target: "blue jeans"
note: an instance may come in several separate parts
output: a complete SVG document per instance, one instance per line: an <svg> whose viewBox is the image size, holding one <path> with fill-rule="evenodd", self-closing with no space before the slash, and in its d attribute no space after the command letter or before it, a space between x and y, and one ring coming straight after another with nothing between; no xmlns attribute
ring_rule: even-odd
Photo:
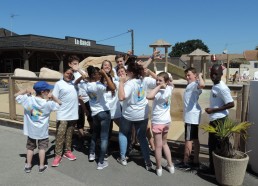
<svg viewBox="0 0 258 186"><path fill-rule="evenodd" d="M108 142L109 130L110 122L111 118L110 111L102 111L101 113L100 111L97 115L93 116L93 130L90 147L89 153L91 154L95 153L95 149L97 137L100 136L101 145L100 146L99 162L102 163L103 163L105 154L107 150Z"/></svg>
<svg viewBox="0 0 258 186"><path fill-rule="evenodd" d="M119 128L119 137L120 155L123 160L126 156L127 147L131 140L132 127L134 125L137 136L138 141L139 139L142 154L145 161L145 162L149 162L150 161L149 148L146 136L146 132L148 123L148 119L137 121L129 121L123 117L122 116L121 121Z"/></svg>

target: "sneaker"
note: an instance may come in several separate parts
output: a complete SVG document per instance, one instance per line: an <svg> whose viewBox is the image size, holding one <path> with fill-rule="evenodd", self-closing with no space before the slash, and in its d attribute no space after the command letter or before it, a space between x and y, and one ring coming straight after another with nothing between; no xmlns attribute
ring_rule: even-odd
<svg viewBox="0 0 258 186"><path fill-rule="evenodd" d="M88 158L90 162L94 161L96 157L95 158L95 153L91 153L90 155L89 153L89 158Z"/></svg>
<svg viewBox="0 0 258 186"><path fill-rule="evenodd" d="M188 163L180 162L181 163L177 164L177 168L181 169L185 171L187 171L191 169L191 167Z"/></svg>
<svg viewBox="0 0 258 186"><path fill-rule="evenodd" d="M127 164L127 160L125 159L119 158L118 157L117 162L124 166L128 165Z"/></svg>
<svg viewBox="0 0 258 186"><path fill-rule="evenodd" d="M104 159L104 161L107 161L109 156L107 155L109 154L105 154Z"/></svg>
<svg viewBox="0 0 258 186"><path fill-rule="evenodd" d="M43 173L48 167L48 165L44 165L44 167L43 168L39 168L39 173Z"/></svg>
<svg viewBox="0 0 258 186"><path fill-rule="evenodd" d="M75 157L71 151L66 151L63 156L64 157L72 161L76 160L76 155Z"/></svg>
<svg viewBox="0 0 258 186"><path fill-rule="evenodd" d="M106 161L105 161L102 163L99 162L97 168L97 170L101 170L107 167L108 166L108 162Z"/></svg>
<svg viewBox="0 0 258 186"><path fill-rule="evenodd" d="M162 176L162 167L158 169L156 169L156 172L157 176Z"/></svg>
<svg viewBox="0 0 258 186"><path fill-rule="evenodd" d="M147 172L148 171L152 170L152 166L153 166L152 162L147 163L145 164L146 168Z"/></svg>
<svg viewBox="0 0 258 186"><path fill-rule="evenodd" d="M55 156L55 157L52 163L52 167L58 167L60 162L61 162L62 158L61 156Z"/></svg>
<svg viewBox="0 0 258 186"><path fill-rule="evenodd" d="M30 173L32 168L33 167L29 167L28 168L27 163L24 168L24 170L26 173Z"/></svg>
<svg viewBox="0 0 258 186"><path fill-rule="evenodd" d="M168 166L167 164L166 169L170 172L168 173L174 174L175 170L174 166L172 165L173 166Z"/></svg>

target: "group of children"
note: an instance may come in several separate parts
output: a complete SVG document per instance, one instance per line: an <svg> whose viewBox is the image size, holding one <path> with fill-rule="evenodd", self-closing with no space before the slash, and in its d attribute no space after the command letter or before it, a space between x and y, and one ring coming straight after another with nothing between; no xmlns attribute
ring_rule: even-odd
<svg viewBox="0 0 258 186"><path fill-rule="evenodd" d="M38 139L38 144L40 161L39 172L42 173L47 169L47 165L44 165L45 157L45 152L48 148L48 135L49 117L52 110L57 112L56 118L57 120L56 131L55 156L51 166L57 167L64 156L70 160L76 160L75 156L72 152L72 137L75 125L77 124L80 138L84 135L83 128L86 114L90 127L92 133L89 151L89 161L93 161L97 158L97 169L100 170L108 166L107 156L109 140L114 122L119 126L119 137L120 156L116 161L125 167L127 164L127 155L134 131L139 142L145 165L147 170L151 170L153 166L150 158L149 147L147 139L149 110L148 100L153 100L152 106L151 123L151 130L154 137L154 144L156 164L156 172L158 176L162 176L162 165L161 167L162 149L167 160L167 164L166 168L172 175L174 172L174 165L172 162L171 153L167 141L167 136L171 122L170 109L171 97L174 87L172 83L172 79L167 72L162 72L157 75L146 68L155 57L159 57L159 51L155 51L147 62L138 62L127 60L123 55L118 55L115 59L118 65L113 68L111 62L107 60L103 61L101 68L90 66L84 71L79 68L79 58L76 56L69 56L68 63L69 68L65 69L62 78L53 86L43 81L36 82L33 88L36 92L36 96L32 96L32 91L27 90L18 92L15 96L18 103L22 104L24 108L24 134L28 136L27 143L27 162L24 169L28 174L31 170L32 164L33 150L37 147L36 142ZM200 122L201 112L201 108L198 101L201 90L205 85L201 73L198 76L195 69L191 67L185 70L186 79L188 83L183 96L184 106L185 138L185 149L183 162L177 165L179 168L188 169L199 164L199 154L198 125ZM206 108L206 112L214 117L213 123L228 113L226 110L234 105L231 104L230 94L225 84L221 83L222 72L218 66L215 70L211 69L211 78L217 88L211 97L211 108ZM194 159L192 164L189 163L189 157L192 151L192 141L194 144ZM96 146L98 138L100 139L100 150L98 156L96 154ZM221 100L212 102L216 93ZM223 87L223 94L220 93ZM52 93L49 92L53 89Z"/></svg>

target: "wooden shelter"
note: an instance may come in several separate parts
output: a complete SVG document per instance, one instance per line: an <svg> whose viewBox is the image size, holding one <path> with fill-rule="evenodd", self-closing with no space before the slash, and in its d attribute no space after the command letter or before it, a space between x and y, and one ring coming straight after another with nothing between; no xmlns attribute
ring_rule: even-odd
<svg viewBox="0 0 258 186"><path fill-rule="evenodd" d="M152 48L153 48L153 52L158 48L165 48L165 67L164 71L167 72L168 56L168 48L172 46L171 44L161 39L156 41L152 44L148 46ZM157 68L156 63L154 58L154 69L157 74Z"/></svg>
<svg viewBox="0 0 258 186"><path fill-rule="evenodd" d="M205 80L206 74L206 57L212 55L198 48L197 49L192 52L193 53L188 54L188 55L190 58L190 67L194 66L193 65L194 57L197 56L201 56L201 72L203 73L203 77Z"/></svg>

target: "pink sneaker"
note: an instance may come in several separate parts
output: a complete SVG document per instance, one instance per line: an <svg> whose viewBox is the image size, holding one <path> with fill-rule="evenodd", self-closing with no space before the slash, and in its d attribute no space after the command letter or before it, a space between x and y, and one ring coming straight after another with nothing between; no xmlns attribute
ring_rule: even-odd
<svg viewBox="0 0 258 186"><path fill-rule="evenodd" d="M76 160L76 156L73 155L71 151L66 151L63 156L64 157L72 161L75 160Z"/></svg>
<svg viewBox="0 0 258 186"><path fill-rule="evenodd" d="M60 162L61 162L62 158L61 156L55 156L55 157L52 163L52 167L58 167Z"/></svg>

